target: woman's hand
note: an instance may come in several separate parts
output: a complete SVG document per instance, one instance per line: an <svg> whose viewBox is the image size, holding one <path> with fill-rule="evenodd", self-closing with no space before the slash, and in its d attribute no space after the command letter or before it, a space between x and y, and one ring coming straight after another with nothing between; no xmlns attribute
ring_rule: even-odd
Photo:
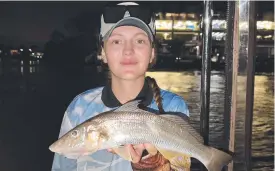
<svg viewBox="0 0 275 171"><path fill-rule="evenodd" d="M128 151L131 156L132 160L133 163L137 163L141 160L142 154L145 149L148 151L149 155L155 155L157 152L156 148L153 145L149 144L145 143L147 144L130 145L129 143L129 145L125 145L124 147L125 151ZM107 150L110 152L115 153L114 150L110 149Z"/></svg>

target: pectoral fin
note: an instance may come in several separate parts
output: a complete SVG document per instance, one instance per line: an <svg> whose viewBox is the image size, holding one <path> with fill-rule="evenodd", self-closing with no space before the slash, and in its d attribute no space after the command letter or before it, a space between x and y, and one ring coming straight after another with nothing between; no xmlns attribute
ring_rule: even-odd
<svg viewBox="0 0 275 171"><path fill-rule="evenodd" d="M165 158L170 161L171 167L175 170L185 169L189 170L191 166L191 156L190 156L186 154L176 152L163 149L159 148L157 148L158 150L164 157Z"/></svg>
<svg viewBox="0 0 275 171"><path fill-rule="evenodd" d="M132 161L132 158L130 152L123 147L119 147L115 148L112 148L116 154L123 158L124 159L130 161Z"/></svg>

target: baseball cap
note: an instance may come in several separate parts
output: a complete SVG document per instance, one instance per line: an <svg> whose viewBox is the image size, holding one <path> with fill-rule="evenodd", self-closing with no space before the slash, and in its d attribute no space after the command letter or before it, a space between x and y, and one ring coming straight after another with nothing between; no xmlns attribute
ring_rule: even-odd
<svg viewBox="0 0 275 171"><path fill-rule="evenodd" d="M107 40L110 36L115 28L122 26L134 26L139 28L145 31L149 37L152 42L154 41L154 37L156 32L155 29L155 22L154 17L150 11L149 9L144 9L139 6L139 4L132 2L124 2L118 4L115 7L111 7L105 8L103 13L101 17L101 21L100 36L101 36L103 41Z"/></svg>

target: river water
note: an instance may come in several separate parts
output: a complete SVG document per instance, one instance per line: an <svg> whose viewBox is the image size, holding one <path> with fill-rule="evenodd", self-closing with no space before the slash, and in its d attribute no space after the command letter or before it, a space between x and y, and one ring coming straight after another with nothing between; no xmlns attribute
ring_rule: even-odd
<svg viewBox="0 0 275 171"><path fill-rule="evenodd" d="M52 162L52 155L47 149L49 144L56 138L64 111L68 103L75 94L64 102L59 102L58 97L46 97L46 95L53 91L50 85L53 79L44 76L39 67L31 67L29 75L22 74L22 68L18 67L11 67L8 74L3 75L0 69L0 107L1 135L3 135L0 139L0 162L0 170L6 171L29 170L49 170ZM274 75L269 73L263 73L255 75L254 108L252 143L252 151L253 171L271 171L274 167L274 108ZM200 80L201 76L199 71L159 71L146 73L155 78L161 88L171 91L178 94L184 98L189 106L191 123L199 131L200 107ZM225 77L223 72L219 71L211 71L210 106L210 134L209 138L210 144L215 147L221 147L223 142L223 132L224 94L224 87ZM244 85L245 77L239 75L238 80L238 91L236 127L236 137L235 150L237 157L234 162L234 171L243 171L244 137L245 86ZM85 79L92 83L87 84L85 88L98 86L100 81L94 81L103 77L97 74L95 69L87 68ZM73 87L70 81L64 89L69 89ZM23 93L29 85L29 90L33 93ZM62 106L57 111L58 106ZM55 108L56 110L50 110Z"/></svg>

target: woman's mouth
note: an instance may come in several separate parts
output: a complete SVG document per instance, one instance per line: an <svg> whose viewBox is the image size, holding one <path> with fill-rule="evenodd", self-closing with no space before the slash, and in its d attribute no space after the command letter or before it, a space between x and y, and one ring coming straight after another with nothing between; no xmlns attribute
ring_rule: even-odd
<svg viewBox="0 0 275 171"><path fill-rule="evenodd" d="M123 61L119 63L122 65L133 65L137 64L137 61Z"/></svg>

